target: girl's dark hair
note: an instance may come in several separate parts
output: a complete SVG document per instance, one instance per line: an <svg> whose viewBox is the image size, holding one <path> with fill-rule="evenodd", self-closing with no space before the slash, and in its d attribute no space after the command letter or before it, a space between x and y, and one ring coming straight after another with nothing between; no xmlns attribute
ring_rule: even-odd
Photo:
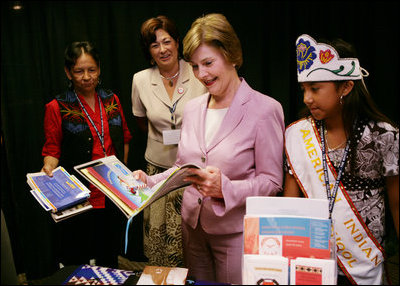
<svg viewBox="0 0 400 286"><path fill-rule="evenodd" d="M390 119L379 110L368 90L363 80L354 80L354 86L349 96L344 97L342 117L347 135L352 139L353 131L353 124L358 117L361 120L372 120L376 122L380 121L390 123L391 125L395 125ZM336 39L330 42L328 41L321 41L328 44L335 48L341 58L357 58L357 54L354 47L349 43L341 39ZM345 82L342 81L335 81L337 89Z"/></svg>
<svg viewBox="0 0 400 286"><path fill-rule="evenodd" d="M151 62L152 58L149 50L152 43L156 41L156 33L155 35L156 30L161 29L165 30L178 44L180 38L178 30L173 20L170 19L165 16L161 15L161 16L154 17L147 20L142 24L140 32L142 49L145 56L148 61ZM178 55L181 59L182 55L182 50L181 45L179 45L178 51Z"/></svg>
<svg viewBox="0 0 400 286"><path fill-rule="evenodd" d="M386 122L396 127L396 124L380 111L371 96L363 80L353 80L354 86L351 92L343 100L342 119L347 137L351 139L351 150L349 154L349 159L352 172L355 170L355 165L356 147L357 141L354 139L356 134L353 126L355 121L357 120L381 122ZM357 58L357 54L353 45L341 39L335 39L330 41L322 39L317 42L325 43L333 47L338 53L341 58ZM311 115L310 111L307 108L302 110L300 114L302 117ZM337 90L347 81L334 81Z"/></svg>
<svg viewBox="0 0 400 286"><path fill-rule="evenodd" d="M69 45L67 47L65 50L64 59L64 63L65 67L69 70L75 65L77 60L82 54L83 53L91 55L98 66L100 66L100 61L99 54L97 50L92 43L91 43L87 41L81 41L77 42L73 42Z"/></svg>

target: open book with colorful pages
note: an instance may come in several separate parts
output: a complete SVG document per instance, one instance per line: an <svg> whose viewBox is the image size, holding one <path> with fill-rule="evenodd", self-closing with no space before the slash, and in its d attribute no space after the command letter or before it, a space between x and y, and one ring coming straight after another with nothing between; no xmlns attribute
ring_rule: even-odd
<svg viewBox="0 0 400 286"><path fill-rule="evenodd" d="M45 210L50 212L55 223L65 219L86 211L92 209L92 206L88 200L90 193L88 188L74 176L69 174L62 166L60 166L53 170L53 176L51 177L44 172L30 173L27 174L27 182L31 189L31 193L33 196Z"/></svg>
<svg viewBox="0 0 400 286"><path fill-rule="evenodd" d="M159 198L174 190L190 185L191 184L182 180L191 174L187 173L188 168L199 168L198 166L191 164L184 165L172 173L167 179L160 182L151 188L146 185L142 182L134 178L131 171L115 156L110 156L79 165L74 167L76 171L111 199L121 210L128 219L136 215L146 207Z"/></svg>
<svg viewBox="0 0 400 286"><path fill-rule="evenodd" d="M332 232L332 224L329 218L328 201L319 199L276 197L249 197L246 201L246 213L244 217L243 250L243 277L249 277L258 273L263 279L269 277L264 277L266 272L255 271L253 268L275 263L273 256L288 258L288 272L295 280L288 280L293 286L296 280L300 285L308 276L311 280L306 284L310 285L314 282L330 282L335 281L337 272L336 265L336 251L335 238ZM297 262L299 262L298 275L295 279L290 267L294 267L295 275ZM320 271L319 276L299 270L310 270ZM272 278L274 272L269 274Z"/></svg>
<svg viewBox="0 0 400 286"><path fill-rule="evenodd" d="M75 170L107 196L125 215L129 219L127 227L126 237L128 233L128 228L132 218L153 202L172 191L190 185L190 183L183 180L191 174L188 171L189 168L201 168L193 164L187 164L178 168L166 179L160 182L151 188L142 182L134 178L131 171L115 156L113 155L79 165L74 167Z"/></svg>

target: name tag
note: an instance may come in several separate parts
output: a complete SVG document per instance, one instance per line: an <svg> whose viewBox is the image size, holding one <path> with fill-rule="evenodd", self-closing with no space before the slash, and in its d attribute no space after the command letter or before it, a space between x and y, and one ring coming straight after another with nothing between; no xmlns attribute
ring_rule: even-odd
<svg viewBox="0 0 400 286"><path fill-rule="evenodd" d="M166 145L171 145L178 144L180 140L181 130L182 129L172 129L170 130L163 130L163 144Z"/></svg>

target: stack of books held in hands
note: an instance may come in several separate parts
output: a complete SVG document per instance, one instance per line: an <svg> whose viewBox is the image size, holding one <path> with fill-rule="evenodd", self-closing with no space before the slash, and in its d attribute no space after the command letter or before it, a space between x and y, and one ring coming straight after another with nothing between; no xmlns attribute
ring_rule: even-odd
<svg viewBox="0 0 400 286"><path fill-rule="evenodd" d="M77 173L103 193L117 206L128 219L132 218L156 200L174 190L190 185L190 183L183 180L190 175L190 168L201 168L194 164L187 164L179 167L166 179L160 182L151 188L139 180L136 180L132 175L132 171L127 168L116 156L112 155L75 166L74 168ZM45 210L49 211L59 218L60 211L64 211L63 218L66 218L66 209L69 213L73 210L75 215L76 214L92 207L87 200L90 195L90 191L74 176L69 174L63 167L60 166L53 170L53 176L49 177L43 172L27 174L27 182L32 189L31 193ZM85 206L77 210L77 206Z"/></svg>
<svg viewBox="0 0 400 286"><path fill-rule="evenodd" d="M45 210L49 211L54 221L58 222L78 214L92 209L92 206L88 200L90 193L88 188L74 176L69 174L62 166L60 166L53 170L53 176L51 177L44 172L30 173L27 174L27 183L32 188L31 193L34 197Z"/></svg>

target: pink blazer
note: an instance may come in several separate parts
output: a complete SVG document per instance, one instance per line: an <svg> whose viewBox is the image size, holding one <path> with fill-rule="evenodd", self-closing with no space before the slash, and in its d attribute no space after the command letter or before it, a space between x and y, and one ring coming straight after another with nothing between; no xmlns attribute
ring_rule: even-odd
<svg viewBox="0 0 400 286"><path fill-rule="evenodd" d="M227 234L243 232L243 217L245 213L246 196L273 196L282 190L283 174L284 118L283 109L279 102L272 98L254 90L241 78L242 82L221 125L219 130L207 148L205 144L205 118L209 93L191 100L186 104L183 116L182 131L175 165L163 173L148 177L148 185L151 186L168 176L176 167L190 162L205 167L209 165L217 167L221 170L223 199L204 197L194 188L190 186L185 189L182 206L182 220L194 229L199 221L206 232L212 234Z"/></svg>

